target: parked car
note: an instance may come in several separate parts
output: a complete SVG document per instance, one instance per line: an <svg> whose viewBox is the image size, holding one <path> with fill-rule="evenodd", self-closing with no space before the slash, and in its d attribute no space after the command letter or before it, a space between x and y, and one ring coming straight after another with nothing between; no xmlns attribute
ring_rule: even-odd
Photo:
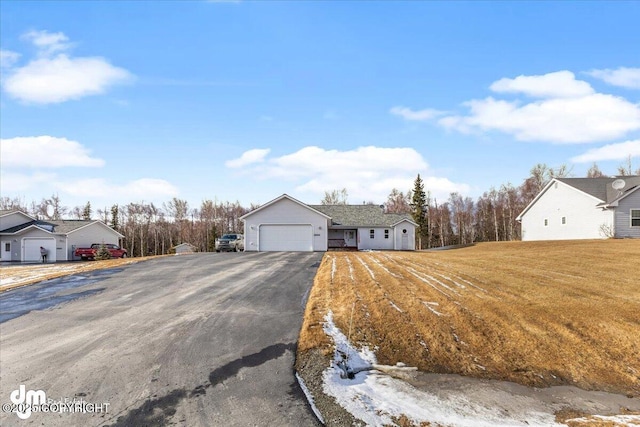
<svg viewBox="0 0 640 427"><path fill-rule="evenodd" d="M242 234L231 233L225 234L220 238L215 240L215 248L216 252L227 251L233 251L235 252L244 250L244 237Z"/></svg>
<svg viewBox="0 0 640 427"><path fill-rule="evenodd" d="M90 247L86 248L76 248L74 252L74 257L79 257L83 260L94 259L96 254L100 248L103 244L97 243L93 243ZM118 245L112 244L104 244L104 245L108 250L112 258L126 258L128 255L127 250L119 247Z"/></svg>

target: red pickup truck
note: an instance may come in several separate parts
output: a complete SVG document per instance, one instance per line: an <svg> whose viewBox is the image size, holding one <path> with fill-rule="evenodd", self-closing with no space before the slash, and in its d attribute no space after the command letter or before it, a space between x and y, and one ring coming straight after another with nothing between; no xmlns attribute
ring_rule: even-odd
<svg viewBox="0 0 640 427"><path fill-rule="evenodd" d="M93 259L100 248L102 244L93 243L90 248L76 248L74 254L76 257L80 257L82 260ZM126 258L128 254L127 253L126 249L121 248L117 245L113 244L103 244L108 249L110 253L112 258Z"/></svg>

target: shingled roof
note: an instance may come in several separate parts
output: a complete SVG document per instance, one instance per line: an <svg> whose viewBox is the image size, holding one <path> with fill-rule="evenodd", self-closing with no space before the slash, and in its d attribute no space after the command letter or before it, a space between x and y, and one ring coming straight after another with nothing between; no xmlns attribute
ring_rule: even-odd
<svg viewBox="0 0 640 427"><path fill-rule="evenodd" d="M623 177L582 178L558 178L557 180L595 197L605 203L610 203L640 185L640 176L625 176ZM620 179L624 181L625 187L619 190L612 187L613 182Z"/></svg>
<svg viewBox="0 0 640 427"><path fill-rule="evenodd" d="M384 208L376 205L308 205L313 209L325 214L331 218L333 226L340 227L391 227L401 221L406 220L413 222L409 215L399 214L385 213Z"/></svg>
<svg viewBox="0 0 640 427"><path fill-rule="evenodd" d="M2 230L0 230L0 233L7 234L15 234L29 227L34 226L53 233L60 234L66 234L97 221L93 220L52 220L48 221L36 220Z"/></svg>

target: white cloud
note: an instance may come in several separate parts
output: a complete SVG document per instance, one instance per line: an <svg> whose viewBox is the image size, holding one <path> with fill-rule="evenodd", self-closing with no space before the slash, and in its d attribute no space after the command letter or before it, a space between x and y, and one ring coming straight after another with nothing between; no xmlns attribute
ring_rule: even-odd
<svg viewBox="0 0 640 427"><path fill-rule="evenodd" d="M20 193L45 186L47 186L56 180L58 176L54 173L48 172L35 172L31 174L19 173L8 171L4 167L0 170L2 186L2 194Z"/></svg>
<svg viewBox="0 0 640 427"><path fill-rule="evenodd" d="M635 157L640 157L640 139L638 140L632 140L624 142L605 145L605 146L589 150L583 154L572 158L571 162L582 163L612 160L625 160L628 156Z"/></svg>
<svg viewBox="0 0 640 427"><path fill-rule="evenodd" d="M598 70L593 70L587 73L593 77L600 79L611 85L634 89L640 89L640 68L631 68L621 67L615 70L610 69Z"/></svg>
<svg viewBox="0 0 640 427"><path fill-rule="evenodd" d="M151 200L166 197L173 197L178 195L179 191L174 185L163 179L147 178L142 178L122 184L113 184L108 182L102 178L83 179L83 185L78 185L74 182L57 182L56 187L66 193L77 197L96 198L113 198L113 195L117 195L120 200Z"/></svg>
<svg viewBox="0 0 640 427"><path fill-rule="evenodd" d="M17 62L21 55L19 53L7 50L0 50L0 68L9 68L13 66Z"/></svg>
<svg viewBox="0 0 640 427"><path fill-rule="evenodd" d="M6 67L7 71L2 82L3 90L12 97L26 103L44 104L57 103L78 99L87 96L101 94L114 85L129 82L134 77L126 70L112 65L102 57L70 57L66 51L70 48L67 37L62 33L49 33L45 31L31 31L23 35L23 39L27 40L35 45L38 51L37 58L32 60L22 67L12 68L17 59L13 54L7 57L11 65Z"/></svg>
<svg viewBox="0 0 640 427"><path fill-rule="evenodd" d="M467 133L475 131L491 131L495 130L510 134L523 141L546 141L556 143L585 143L609 140L623 136L629 132L640 129L640 106L631 103L622 98L604 94L594 94L583 97L551 99L522 105L518 103L495 99L491 97L481 100L473 100L464 104L470 108L469 116L451 116L443 118L438 122L444 127Z"/></svg>
<svg viewBox="0 0 640 427"><path fill-rule="evenodd" d="M521 75L513 79L507 78L503 78L493 83L490 87L491 90L498 93L522 93L528 96L539 98L553 98L580 97L589 95L594 93L593 88L585 81L576 80L574 73L567 71L560 71L541 75L527 76Z"/></svg>
<svg viewBox="0 0 640 427"><path fill-rule="evenodd" d="M39 50L38 54L43 56L50 55L56 52L67 50L71 46L68 42L68 37L61 32L55 33L50 33L46 31L42 31L32 30L22 35L22 39L30 42Z"/></svg>
<svg viewBox="0 0 640 427"><path fill-rule="evenodd" d="M465 133L499 131L511 135L522 141L542 141L561 144L584 143L603 141L621 137L640 128L640 106L632 103L621 97L594 92L588 84L576 80L572 72L559 72L536 76L520 76L514 79L501 79L491 85L491 89L498 92L511 92L544 98L533 102L525 103L519 100L509 101L488 97L484 99L467 101L463 105L470 109L469 115L452 115L443 117L437 121L443 127Z"/></svg>
<svg viewBox="0 0 640 427"><path fill-rule="evenodd" d="M32 61L23 67L17 69L7 77L4 83L4 90L11 96L23 102L41 104L58 103L77 99L91 95L102 94L111 86L129 81L132 77L128 71L111 65L103 58L95 57L71 58L64 54L60 54L54 58L43 58Z"/></svg>
<svg viewBox="0 0 640 427"><path fill-rule="evenodd" d="M412 110L409 108L401 106L397 106L390 109L390 113L394 115L400 116L406 120L417 121L427 121L435 118L444 114L445 113L434 109Z"/></svg>
<svg viewBox="0 0 640 427"><path fill-rule="evenodd" d="M270 149L254 149L246 151L242 154L240 158L229 160L225 162L225 166L229 168L238 168L246 166L251 164L263 162L265 157L270 153Z"/></svg>
<svg viewBox="0 0 640 427"><path fill-rule="evenodd" d="M510 135L521 141L535 141L565 144L591 143L619 138L640 129L640 104L635 104L622 97L595 92L587 82L576 79L571 71L560 71L543 75L526 76L522 75L515 78L505 78L495 81L489 88L496 93L512 93L540 99L525 102L521 99L510 100L500 99L490 96L484 99L475 99L462 103L469 110L467 114L447 114L430 109L415 111L405 107L393 107L390 112L411 120L428 120L438 116L437 123L444 128L464 133L479 133L497 131Z"/></svg>
<svg viewBox="0 0 640 427"><path fill-rule="evenodd" d="M78 142L62 138L46 136L18 137L0 140L0 160L3 169L17 167L42 168L57 168L73 166L78 167L100 167L104 165L103 159L91 157L89 150Z"/></svg>
<svg viewBox="0 0 640 427"><path fill-rule="evenodd" d="M320 201L325 191L346 188L349 194L349 202L360 203L364 201L384 202L393 187L406 191L412 188L415 177L419 173L425 178L425 182L434 184L428 190L443 197L452 191L468 192L469 188L466 184L456 184L444 178L426 177L428 166L422 155L412 148L389 148L370 146L347 150L329 150L314 146L308 146L290 154L266 159L263 163L244 169L242 172L254 179L280 181L281 190L273 191L286 191L285 185L294 185L295 191L308 200L314 198Z"/></svg>

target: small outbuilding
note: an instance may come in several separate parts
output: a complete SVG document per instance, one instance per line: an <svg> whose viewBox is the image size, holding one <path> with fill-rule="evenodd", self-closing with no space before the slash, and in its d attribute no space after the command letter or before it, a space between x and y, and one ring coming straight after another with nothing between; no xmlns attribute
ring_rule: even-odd
<svg viewBox="0 0 640 427"><path fill-rule="evenodd" d="M193 245L189 243L182 243L178 245L177 245L172 248L174 251L176 255L186 254L190 254L196 252L197 248Z"/></svg>
<svg viewBox="0 0 640 427"><path fill-rule="evenodd" d="M415 250L415 231L417 224L407 215L386 213L383 206L371 205L307 205L286 194L279 197L244 215L240 219L244 221L245 251L326 251L332 249L375 250Z"/></svg>

